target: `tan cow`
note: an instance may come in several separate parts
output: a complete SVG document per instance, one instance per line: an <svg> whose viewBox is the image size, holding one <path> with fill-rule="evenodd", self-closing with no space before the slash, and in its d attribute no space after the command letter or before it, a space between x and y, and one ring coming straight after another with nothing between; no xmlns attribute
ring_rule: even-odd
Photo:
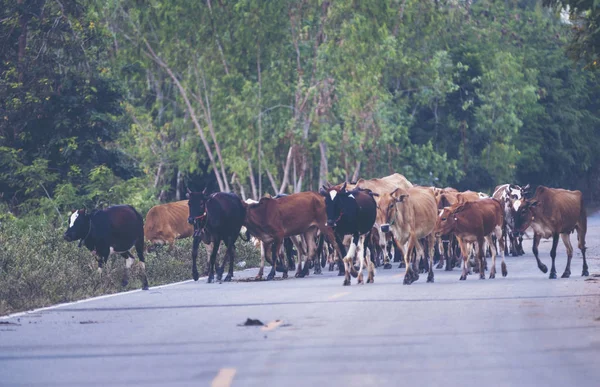
<svg viewBox="0 0 600 387"><path fill-rule="evenodd" d="M587 217L581 192L561 189L555 189L542 186L538 186L534 198L527 200L517 200L514 204L515 208L514 218L516 233L523 233L530 225L534 231L533 250L538 266L542 272L547 273L547 266L540 261L538 254L538 248L541 238L547 239L553 237L553 242L551 251L552 265L549 279L556 279L555 260L559 234L567 250L567 265L561 278L567 278L571 275L570 266L573 253L573 248L570 241L570 233L577 231L578 246L581 251L583 259L583 265L582 276L589 276L585 253L585 238L587 230Z"/></svg>
<svg viewBox="0 0 600 387"><path fill-rule="evenodd" d="M149 242L148 251L153 251L157 246L169 244L169 252L172 248L175 240L191 237L194 231L193 225L189 224L187 220L189 213L188 204L188 200L184 200L175 202L158 205L151 208L147 213L144 228L145 241Z"/></svg>
<svg viewBox="0 0 600 387"><path fill-rule="evenodd" d="M418 258L424 255L423 248L418 240L426 237L429 250L429 270L427 282L434 282L433 265L434 230L437 218L437 206L432 190L424 187L414 187L407 190L399 188L381 195L377 214L379 223L383 232L391 231L405 259L406 269L404 284L410 284L419 278L418 271L416 264ZM413 248L417 250L416 260L411 260ZM404 250L404 245L408 243L408 247Z"/></svg>

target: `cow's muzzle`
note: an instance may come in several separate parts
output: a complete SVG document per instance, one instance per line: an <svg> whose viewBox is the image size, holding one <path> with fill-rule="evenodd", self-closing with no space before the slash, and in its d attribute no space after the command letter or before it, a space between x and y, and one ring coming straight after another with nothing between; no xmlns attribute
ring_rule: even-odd
<svg viewBox="0 0 600 387"><path fill-rule="evenodd" d="M330 227L336 227L336 222L334 220L330 219L328 219L326 223L327 226Z"/></svg>
<svg viewBox="0 0 600 387"><path fill-rule="evenodd" d="M385 224L381 225L381 230L384 234L385 233L389 232L390 228L389 224Z"/></svg>
<svg viewBox="0 0 600 387"><path fill-rule="evenodd" d="M68 242L74 241L73 240L73 239L69 234L65 233L63 236L64 240Z"/></svg>
<svg viewBox="0 0 600 387"><path fill-rule="evenodd" d="M194 223L194 217L189 216L187 220L189 224L193 225Z"/></svg>

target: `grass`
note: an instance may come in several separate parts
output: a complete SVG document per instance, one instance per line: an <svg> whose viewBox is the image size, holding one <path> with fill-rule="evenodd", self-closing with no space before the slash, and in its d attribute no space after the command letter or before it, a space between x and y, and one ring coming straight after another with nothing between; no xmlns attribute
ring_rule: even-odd
<svg viewBox="0 0 600 387"><path fill-rule="evenodd" d="M67 243L62 238L63 231L42 218L4 222L0 226L0 315L4 315L35 308L83 299L95 296L141 288L139 277L139 265L134 265L130 274L129 286L125 287L120 286L124 268L124 259L117 255L112 255L104 268L103 275L98 275L96 257L84 247L80 249L77 242ZM155 252L145 254L147 275L151 287L168 283L191 279L191 239L180 240L170 253L165 247ZM258 266L260 254L253 246L238 239L236 247L236 263L246 260L246 267ZM206 266L207 258L206 251L201 243L198 259L199 272L203 273ZM225 251L223 245L219 251L219 262L221 262Z"/></svg>

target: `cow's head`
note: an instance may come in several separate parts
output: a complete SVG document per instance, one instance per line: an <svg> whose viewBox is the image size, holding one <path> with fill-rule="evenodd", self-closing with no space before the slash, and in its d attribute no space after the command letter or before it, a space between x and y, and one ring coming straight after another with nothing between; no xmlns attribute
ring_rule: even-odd
<svg viewBox="0 0 600 387"><path fill-rule="evenodd" d="M66 241L71 242L77 240L84 240L89 234L91 230L91 221L90 216L85 209L73 211L69 219L69 225L66 231L63 236Z"/></svg>
<svg viewBox="0 0 600 387"><path fill-rule="evenodd" d="M188 223L194 225L195 232L195 236L200 228L202 228L206 220L207 213L206 208L206 204L210 197L207 193L206 187L202 192L193 192L188 189L187 195L188 201L189 212Z"/></svg>
<svg viewBox="0 0 600 387"><path fill-rule="evenodd" d="M352 201L356 207L355 198L352 191L346 191L347 184L345 182L341 188L331 187L328 188L324 186L320 189L320 193L325 199L327 218L327 227L336 227L339 221L345 213L349 213L351 210L350 206Z"/></svg>
<svg viewBox="0 0 600 387"><path fill-rule="evenodd" d="M504 197L507 199L514 201L523 199L526 193L528 193L530 187L529 184L524 187L521 187L517 185L511 184L509 184L505 189Z"/></svg>
<svg viewBox="0 0 600 387"><path fill-rule="evenodd" d="M517 200L513 202L512 212L514 223L513 235L517 237L523 233L530 225L533 220L535 220L535 213L537 208L540 203L534 199L529 200L525 199L523 200Z"/></svg>
<svg viewBox="0 0 600 387"><path fill-rule="evenodd" d="M445 207L440 209L438 214L438 218L436 222L435 231L435 236L437 237L450 234L452 232L456 222L459 220L452 212L451 207Z"/></svg>
<svg viewBox="0 0 600 387"><path fill-rule="evenodd" d="M380 196L377 211L377 217L376 221L380 226L382 232L385 233L389 232L390 226L394 224L397 214L398 206L403 204L409 196L407 191L401 188L397 188L390 193L385 193Z"/></svg>

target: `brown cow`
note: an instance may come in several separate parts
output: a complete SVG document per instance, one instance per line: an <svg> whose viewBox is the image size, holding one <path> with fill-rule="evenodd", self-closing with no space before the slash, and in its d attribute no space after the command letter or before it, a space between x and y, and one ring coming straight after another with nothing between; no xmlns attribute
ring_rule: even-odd
<svg viewBox="0 0 600 387"><path fill-rule="evenodd" d="M144 228L145 239L149 242L148 251L153 251L157 246L169 244L169 252L172 248L175 240L191 237L194 231L193 225L187 223L188 213L188 200L183 200L175 202L158 205L151 208L147 213Z"/></svg>
<svg viewBox="0 0 600 387"><path fill-rule="evenodd" d="M272 263L277 261L276 254L280 249L284 238L299 235L303 235L308 248L308 256L297 265L296 277L303 277L308 274L308 259L312 260L316 267L321 265L315 260L316 248L315 237L318 229L331 242L335 241L332 230L326 226L327 218L324 199L317 193L313 192L301 192L276 199L264 197L256 204L245 205L246 209L246 218L244 224L248 231L263 242L265 250L273 255ZM266 279L272 279L275 275L276 264L273 265ZM264 268L262 262L257 278L262 278ZM287 266L284 270L283 278L287 278Z"/></svg>
<svg viewBox="0 0 600 387"><path fill-rule="evenodd" d="M406 269L404 284L410 284L419 278L416 260L411 260L413 248L417 249L417 260L423 253L423 248L419 242L420 238L427 238L427 243L429 250L429 270L427 282L434 282L433 265L434 230L437 216L437 206L432 190L421 187L415 187L407 190L398 188L391 192L385 193L380 197L377 215L377 220L381 227L382 232L386 233L391 230L405 259ZM408 242L408 248L404 251L404 245Z"/></svg>
<svg viewBox="0 0 600 387"><path fill-rule="evenodd" d="M550 188L538 185L535 195L532 199L515 202L515 209L514 217L516 234L523 233L530 225L534 231L533 250L538 266L542 272L547 273L547 266L540 261L538 254L538 247L541 238L547 239L553 237L553 242L551 251L552 265L549 278L556 279L555 260L559 234L567 250L567 265L561 278L568 278L571 274L570 267L573 250L570 240L570 233L577 230L578 245L583 257L583 265L582 276L589 276L585 253L585 237L587 230L587 217L581 192Z"/></svg>
<svg viewBox="0 0 600 387"><path fill-rule="evenodd" d="M458 238L463 257L463 268L460 280L466 280L469 266L468 262L469 250L466 244L477 242L480 279L485 279L485 268L483 251L484 241L488 242L492 249L492 267L488 278L495 278L496 268L495 263L497 252L495 245L490 237L493 233L500 242L502 261L502 275L506 277L507 273L504 257L504 240L502 231L504 219L501 203L494 199L482 199L477 201L460 203L443 210L436 226L436 234L448 234L452 233Z"/></svg>

